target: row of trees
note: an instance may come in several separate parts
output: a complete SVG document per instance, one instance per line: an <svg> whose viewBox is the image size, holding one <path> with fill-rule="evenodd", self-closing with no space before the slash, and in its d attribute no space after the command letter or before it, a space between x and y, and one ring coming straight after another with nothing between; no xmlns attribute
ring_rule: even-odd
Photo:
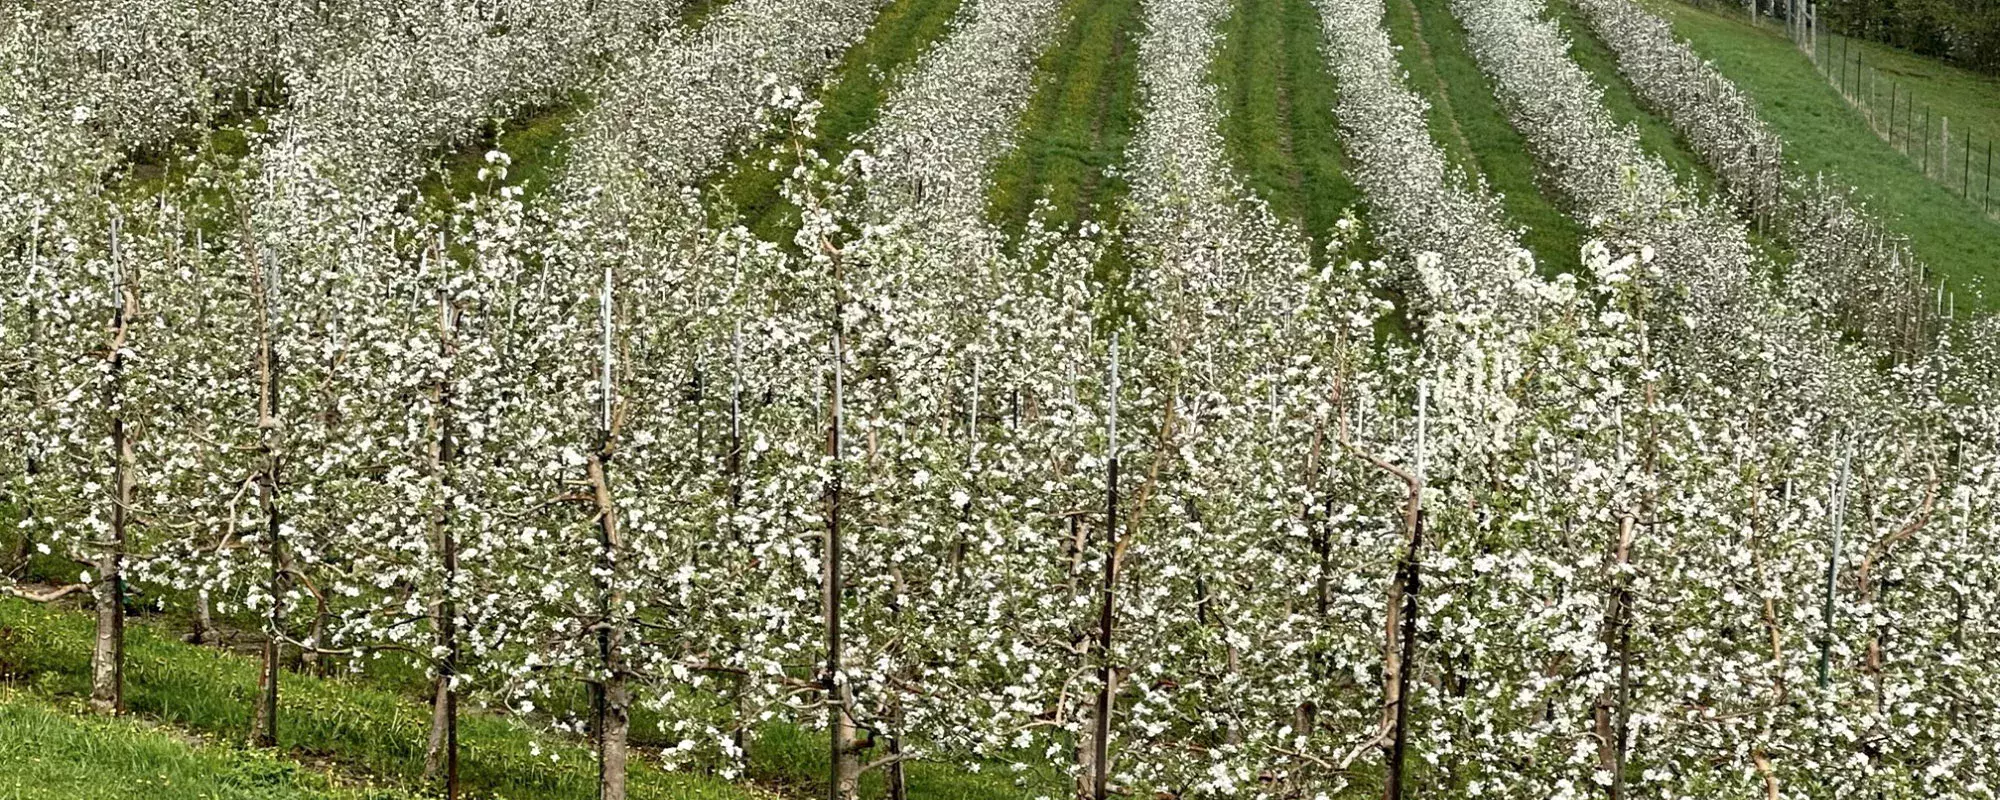
<svg viewBox="0 0 2000 800"><path fill-rule="evenodd" d="M1626 0L1585 0L1579 3L1585 21L1615 52L1621 72L1649 106L1665 116L1716 177L1723 197L1745 218L1797 251L1799 261L1814 266L1789 282L1790 302L1844 322L1884 348L1907 358L1929 345L1935 330L1925 326L1927 297L1923 268L1906 242L1863 209L1852 188L1836 184L1819 175L1804 175L1787 163L1783 141L1760 117L1752 100L1673 34L1670 23Z"/></svg>

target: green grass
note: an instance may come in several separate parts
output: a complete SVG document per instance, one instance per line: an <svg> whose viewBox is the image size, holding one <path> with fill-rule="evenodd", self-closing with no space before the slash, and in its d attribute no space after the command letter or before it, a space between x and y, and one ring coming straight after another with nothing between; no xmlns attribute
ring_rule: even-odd
<svg viewBox="0 0 2000 800"><path fill-rule="evenodd" d="M1430 101L1430 130L1451 161L1470 175L1483 176L1488 188L1499 195L1508 220L1521 228L1522 244L1534 254L1538 264L1545 273L1574 272L1583 235L1580 226L1538 183L1538 169L1523 138L1511 125L1488 80L1467 48L1464 29L1450 11L1448 0L1388 0L1387 25L1393 42L1402 46L1398 56L1408 73L1414 89Z"/></svg>
<svg viewBox="0 0 2000 800"><path fill-rule="evenodd" d="M150 800L386 800L408 796L393 789L359 786L277 756L177 734L137 720L78 716L80 709L65 709L43 698L0 690L0 800L122 800L141 796Z"/></svg>
<svg viewBox="0 0 2000 800"><path fill-rule="evenodd" d="M421 774L429 712L426 681L384 657L383 669L368 668L358 677L321 678L287 672L282 685L279 755L333 765L343 774L364 775L389 786L414 787ZM135 716L214 740L237 742L246 736L258 666L256 657L185 644L175 637L182 621L165 616L136 617L127 632L127 704ZM576 740L539 735L516 720L469 712L461 720L461 772L471 797L594 798L595 757ZM87 613L0 597L0 680L16 682L39 702L71 702L88 693L88 664L92 619ZM1039 794L1058 797L1064 780L1049 767L1018 776L996 762L970 773L959 766L917 762L906 770L912 800L1009 800ZM806 795L823 794L827 763L823 734L784 723L762 725L749 743L751 777L756 783ZM645 748L669 745L680 738L660 733L659 712L643 706L633 709L632 740L637 748L631 773L633 797L684 800L746 800L762 794L706 775L664 772L648 763ZM583 708L583 691L578 687L549 698L549 705ZM880 770L865 775L864 796L884 796ZM0 750L0 791L8 788L5 752Z"/></svg>
<svg viewBox="0 0 2000 800"><path fill-rule="evenodd" d="M1726 17L1674 3L1653 3L1653 7L1673 22L1677 33L1757 102L1760 115L1787 141L1787 154L1803 175L1825 174L1828 180L1857 187L1870 208L1892 230L1905 236L1932 274L1946 278L1955 291L1959 306L1991 311L2000 304L2000 225L1983 215L1982 210L1922 175L1914 164L1871 131L1866 121L1840 97L1776 26L1753 27L1740 17ZM1955 96L1968 120L1979 119L1979 95L2000 99L1977 81L1955 78L1932 85L1920 79L1921 72L1908 64L1899 65L1884 54L1882 66L1909 70L1919 98Z"/></svg>
<svg viewBox="0 0 2000 800"><path fill-rule="evenodd" d="M821 104L813 150L830 161L837 162L873 124L900 74L946 32L960 5L960 0L896 0L883 9L863 40L848 51L830 79L822 85L816 97ZM738 220L761 238L780 243L790 243L798 226L798 210L780 196L781 185L798 161L792 153L795 143L779 132L745 154L711 190L717 221Z"/></svg>
<svg viewBox="0 0 2000 800"><path fill-rule="evenodd" d="M279 751L285 755L333 761L343 769L395 784L412 786L420 776L430 709L401 695L349 678L318 678L288 673L282 683ZM145 623L128 628L126 674L127 705L135 715L205 735L236 741L246 736L258 666L254 658L184 644ZM461 769L465 787L476 797L594 798L596 764L588 751L575 743L538 737L517 723L496 717L473 714L463 717ZM31 692L50 699L87 694L91 617L9 598L0 601L0 673L23 677ZM744 789L706 776L665 773L636 759L631 774L634 798L739 800L754 796Z"/></svg>
<svg viewBox="0 0 2000 800"><path fill-rule="evenodd" d="M974 773L953 766L918 761L906 766L906 779L912 799L933 798L940 800L1015 800L1028 797L1064 798L1069 790L1068 778L1047 765L1019 775L996 763ZM828 767L825 734L788 725L765 729L750 747L751 777L762 784L774 786L787 796L812 797L825 796ZM886 796L881 769L863 775L861 797L873 799Z"/></svg>
<svg viewBox="0 0 2000 800"><path fill-rule="evenodd" d="M510 161L506 182L522 188L524 197L531 197L551 187L567 155L568 125L588 107L588 98L576 95L567 102L533 112L515 120L487 123L473 140L461 147L441 155L437 166L419 186L419 196L424 206L435 209L448 208L453 199L471 196L487 186L478 173L488 166L484 154L495 149L508 153Z"/></svg>
<svg viewBox="0 0 2000 800"><path fill-rule="evenodd" d="M1822 59L1827 59L1833 82L1842 82L1876 117L1876 129L1889 136L1889 109L1893 87L1896 119L1892 142L1908 142L1910 159L1927 159L1932 169L1931 176L1953 194L1970 193L1970 200L1986 211L1984 145L2000 136L2000 76L1984 75L1880 43L1828 34L1823 39ZM1921 146L1924 111L1929 110L1932 136L1936 137L1944 120L1949 119L1953 146L1948 170L1938 162L1944 154L1933 140L1927 154ZM1961 146L1968 131L1973 139L1970 187L1965 186ZM1858 58L1861 70L1853 65Z"/></svg>
<svg viewBox="0 0 2000 800"><path fill-rule="evenodd" d="M1324 261L1331 229L1351 209L1358 210L1362 195L1346 173L1333 111L1337 91L1320 52L1321 20L1312 0L1239 0L1224 29L1226 35L1213 72L1228 110L1222 132L1238 175L1278 216L1301 225L1311 240L1315 261ZM1336 256L1358 257L1362 252L1346 252ZM1366 250L1365 243L1357 243L1355 250Z"/></svg>
<svg viewBox="0 0 2000 800"><path fill-rule="evenodd" d="M1137 0L1072 0L1064 11L1068 20L1060 39L1045 52L1036 69L1036 90L1021 120L1015 147L995 168L990 217L1012 236L1023 231L1039 202L1050 204L1043 221L1051 228L1066 229L1087 218L1115 229L1122 199L1130 187L1117 171L1136 124L1137 38L1142 20Z"/></svg>

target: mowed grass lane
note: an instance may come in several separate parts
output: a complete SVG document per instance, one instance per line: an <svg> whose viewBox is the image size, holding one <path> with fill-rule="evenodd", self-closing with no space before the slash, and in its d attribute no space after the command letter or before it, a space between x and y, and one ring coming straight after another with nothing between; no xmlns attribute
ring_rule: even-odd
<svg viewBox="0 0 2000 800"><path fill-rule="evenodd" d="M1130 188L1118 169L1135 127L1138 43L1141 15L1138 0L1073 0L1067 4L1062 37L1048 48L1037 66L1035 92L1021 120L1014 148L995 168L989 218L1011 236L1020 236L1040 202L1049 204L1042 222L1051 229L1070 229L1083 219L1098 222L1108 229L1116 229L1122 199ZM1122 257L1107 253L1109 261Z"/></svg>
<svg viewBox="0 0 2000 800"><path fill-rule="evenodd" d="M1451 13L1448 0L1387 0L1386 23L1392 42L1400 46L1398 58L1409 75L1413 90L1428 100L1430 131L1450 161L1470 178L1483 179L1487 188L1500 196L1502 209L1545 274L1576 271L1583 231L1559 202L1538 183L1538 168L1523 138L1512 126L1489 81L1467 49L1463 28Z"/></svg>
<svg viewBox="0 0 2000 800"><path fill-rule="evenodd" d="M837 164L857 143L857 138L871 128L899 76L948 31L962 0L896 0L883 8L864 39L848 50L838 67L819 89L815 98L821 105L811 149L821 157ZM772 131L765 141L746 152L710 190L712 220L718 224L741 223L762 239L789 245L799 225L799 211L781 196L783 182L797 164L796 143L785 130Z"/></svg>
<svg viewBox="0 0 2000 800"><path fill-rule="evenodd" d="M1239 0L1225 27L1225 37L1213 71L1227 109L1222 132L1238 175L1279 217L1300 225L1308 236L1316 264L1325 262L1330 234L1339 219L1351 210L1359 216L1361 193L1346 173L1333 110L1338 94L1320 51L1321 20L1312 0ZM1366 256L1367 242L1360 240L1333 258Z"/></svg>

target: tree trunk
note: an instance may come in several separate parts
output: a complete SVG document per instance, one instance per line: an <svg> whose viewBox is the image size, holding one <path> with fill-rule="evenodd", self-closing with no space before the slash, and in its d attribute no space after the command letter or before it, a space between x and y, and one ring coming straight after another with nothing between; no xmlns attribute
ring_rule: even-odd
<svg viewBox="0 0 2000 800"><path fill-rule="evenodd" d="M609 439L585 464L594 491L605 575L599 587L602 604L598 630L600 665L603 672L595 713L600 772L600 800L623 800L626 795L630 694L624 650L624 627L620 619L625 601L622 589L617 585L617 568L622 548L617 512L608 479Z"/></svg>
<svg viewBox="0 0 2000 800"><path fill-rule="evenodd" d="M1386 759L1384 800L1400 800L1403 795L1403 785L1407 761L1409 700L1420 583L1418 554L1422 543L1423 520L1419 503L1420 488L1412 492L1412 531L1397 583L1399 587L1393 602L1400 602L1401 614L1391 614L1390 624L1400 628L1399 647L1387 676L1388 689L1385 694L1393 704L1393 725L1391 742Z"/></svg>
<svg viewBox="0 0 2000 800"><path fill-rule="evenodd" d="M314 676L325 676L328 672L328 657L319 651L325 647L325 636L327 616L323 601L316 601L315 611L308 638L309 647L301 649L301 671Z"/></svg>
<svg viewBox="0 0 2000 800"><path fill-rule="evenodd" d="M1108 463L1104 562L1097 644L1100 687L1093 719L1094 725L1091 762L1093 766L1091 797L1095 800L1107 800L1110 764L1109 751L1110 725L1114 707L1114 668L1111 653L1115 619L1114 601L1117 560L1117 521L1119 460L1114 453Z"/></svg>
<svg viewBox="0 0 2000 800"><path fill-rule="evenodd" d="M210 643L215 634L212 620L211 601L207 589L199 589L196 594L194 613L188 640L190 644L200 645Z"/></svg>
<svg viewBox="0 0 2000 800"><path fill-rule="evenodd" d="M274 747L279 739L277 731L282 652L283 600L289 589L280 512L277 500L280 471L281 438L278 419L279 412L280 362L275 346L276 294L275 265L266 259L266 271L258 273L257 293L263 302L264 324L260 334L260 406L259 423L263 468L259 481L259 505L265 522L264 541L268 558L270 601L258 692L252 725L251 744L257 747Z"/></svg>
<svg viewBox="0 0 2000 800"><path fill-rule="evenodd" d="M435 393L438 418L438 434L431 452L431 470L441 496L434 522L442 576L441 596L435 626L439 646L444 654L440 665L431 736L424 777L426 783L434 778L441 752L445 771L445 795L448 800L456 800L459 789L456 680L459 668L460 651L455 600L458 568L457 542L450 512L452 506L450 468L457 455L456 442L453 436L451 405L453 400L452 383L448 374L439 384ZM449 364L456 356L456 314L442 290L439 299L440 356Z"/></svg>
<svg viewBox="0 0 2000 800"><path fill-rule="evenodd" d="M1097 769L1095 740L1094 736L1078 735L1076 739L1076 756L1077 770L1074 777L1074 795L1079 800L1092 800L1095 792ZM1095 718L1095 699L1090 703L1080 706L1081 724L1079 731L1094 731L1096 727Z"/></svg>
<svg viewBox="0 0 2000 800"><path fill-rule="evenodd" d="M844 581L841 563L843 549L840 526L843 451L842 442L844 347L844 290L838 257L833 266L836 297L833 311L831 411L827 450L833 461L827 499L827 516L822 555L822 593L826 656L823 681L829 717L830 780L829 791L830 800L853 800L857 795L861 764L855 724L843 675L842 652L842 612Z"/></svg>
<svg viewBox="0 0 2000 800"><path fill-rule="evenodd" d="M98 575L94 591L96 626L91 662L92 676L91 707L100 713L115 714L124 712L122 677L124 649L124 600L123 570L133 494L133 446L128 434L123 390L124 352L131 318L136 315L136 294L123 275L118 242L119 227L114 219L109 246L117 281L118 305L113 314L113 333L104 398L105 409L111 413L110 430L114 455L114 493L109 540L99 542Z"/></svg>
<svg viewBox="0 0 2000 800"><path fill-rule="evenodd" d="M435 780L442 765L451 709L448 700L448 682L442 674L434 682L433 712L427 740L424 770L420 781L427 784Z"/></svg>
<svg viewBox="0 0 2000 800"><path fill-rule="evenodd" d="M1601 636L1605 648L1614 655L1619 672L1619 685L1601 692L1594 709L1594 727L1599 743L1599 768L1612 777L1606 791L1611 800L1622 800L1625 754L1624 723L1629 685L1629 666L1630 662L1628 609L1630 601L1629 592L1624 583L1623 570L1628 563L1637 522L1631 515L1620 517L1611 560L1614 585Z"/></svg>

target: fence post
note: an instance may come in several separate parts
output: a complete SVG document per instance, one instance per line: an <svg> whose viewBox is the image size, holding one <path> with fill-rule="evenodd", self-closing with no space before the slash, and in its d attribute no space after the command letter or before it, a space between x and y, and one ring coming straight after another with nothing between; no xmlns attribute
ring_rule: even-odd
<svg viewBox="0 0 2000 800"><path fill-rule="evenodd" d="M1962 197L1969 200L1969 169L1971 150L1971 136L1969 131L1965 138L1965 144L1962 171Z"/></svg>
<svg viewBox="0 0 2000 800"><path fill-rule="evenodd" d="M1940 150L1939 175L1941 179L1948 180L1949 149L1949 117L1941 117L1940 124Z"/></svg>
<svg viewBox="0 0 2000 800"><path fill-rule="evenodd" d="M1920 167L1923 174L1928 176L1929 172L1928 151L1928 145L1930 130L1930 110L1927 105L1925 110L1923 134L1920 140L1922 147L1920 151L1921 155Z"/></svg>
<svg viewBox="0 0 2000 800"><path fill-rule="evenodd" d="M1983 193L1983 210L1990 212L1991 208L1992 165L1993 141L1989 139L1986 155L1985 182Z"/></svg>
<svg viewBox="0 0 2000 800"><path fill-rule="evenodd" d="M1848 50L1848 41L1847 37L1841 37L1840 41L1842 45L1839 58L1840 68L1840 73L1838 85L1841 93L1845 96L1846 92L1847 62L1845 57Z"/></svg>
<svg viewBox="0 0 2000 800"><path fill-rule="evenodd" d="M1888 134L1889 142L1895 147L1898 143L1896 132L1896 118L1898 85L1892 81L1891 88L1891 106L1888 112Z"/></svg>

